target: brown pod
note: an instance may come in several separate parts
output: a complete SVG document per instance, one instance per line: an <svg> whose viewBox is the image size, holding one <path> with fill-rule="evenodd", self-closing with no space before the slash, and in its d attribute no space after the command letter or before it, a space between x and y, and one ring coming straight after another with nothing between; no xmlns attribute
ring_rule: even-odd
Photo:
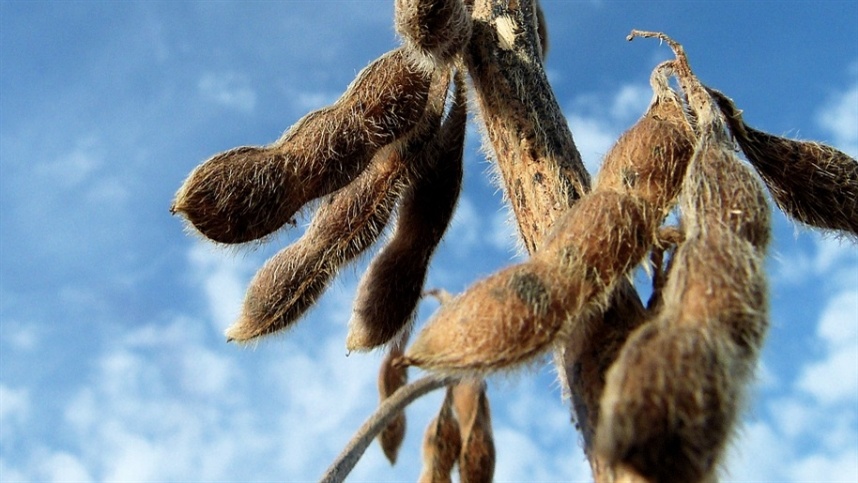
<svg viewBox="0 0 858 483"><path fill-rule="evenodd" d="M732 354L730 344L724 342L720 334L712 334L702 328L669 326L662 323L651 322L644 325L632 334L616 364L609 370L602 402L602 416L595 446L600 455L608 455L607 461L614 466L630 466L647 480L654 483L687 482L701 482L715 471L719 456L731 433L739 403L731 370Z"/></svg>
<svg viewBox="0 0 858 483"><path fill-rule="evenodd" d="M687 176L683 185L683 199L680 203L688 238L700 231L723 229L734 233L764 251L770 240L770 210L762 186L753 173L736 157L724 136L720 132L716 134L704 134L698 145Z"/></svg>
<svg viewBox="0 0 858 483"><path fill-rule="evenodd" d="M378 379L378 389L381 403L408 382L407 369L400 365L394 365L393 361L402 355L402 349L408 336L404 336L396 343L391 346L381 364ZM405 411L399 411L379 434L378 439L384 453L391 465L395 464L399 450L405 437L406 427Z"/></svg>
<svg viewBox="0 0 858 483"><path fill-rule="evenodd" d="M355 302L346 343L348 350L368 350L386 343L410 323L421 294L430 259L450 222L461 189L462 175L462 160L466 119L466 102L464 80L460 74L456 78L455 101L436 138L413 160L409 160L409 184L400 203L397 228L391 240L375 258L361 280Z"/></svg>
<svg viewBox="0 0 858 483"><path fill-rule="evenodd" d="M597 453L612 466L629 466L652 481L708 481L715 472L738 417L743 390L752 373L768 326L765 276L763 258L769 238L769 208L756 177L733 155L717 113L707 103L692 103L702 134L689 166L680 201L686 238L671 262L657 318L637 330L626 343L619 358L608 373L596 441Z"/></svg>
<svg viewBox="0 0 858 483"><path fill-rule="evenodd" d="M767 329L767 293L764 259L770 238L771 214L761 184L750 170L736 158L729 146L712 138L721 138L720 130L713 135L704 134L684 184L681 207L687 238L676 254L664 291L666 307L682 307L673 324L681 324L686 320L699 324L705 321L717 331L728 332L748 365L753 365Z"/></svg>
<svg viewBox="0 0 858 483"><path fill-rule="evenodd" d="M411 58L427 72L450 64L470 39L472 25L470 13L462 0L395 0L395 28L405 42L405 47Z"/></svg>
<svg viewBox="0 0 858 483"><path fill-rule="evenodd" d="M571 368L560 372L559 376L565 379L560 387L569 387L569 393L563 396L570 398L575 414L577 426L581 434L585 448L592 449L600 411L599 403L603 392L606 372L615 361L630 333L646 320L646 312L634 287L627 279L622 279L614 291L605 311L594 315L592 320L580 320L575 328L571 330L562 347L554 352L557 366Z"/></svg>
<svg viewBox="0 0 858 483"><path fill-rule="evenodd" d="M745 387L753 372L768 325L766 310L766 286L762 256L752 244L727 230L716 228L688 239L676 253L664 291L663 307L658 318L637 331L626 343L620 357L608 373L601 409L596 448L603 458L615 465L628 465L653 481L704 481L714 475L738 419Z"/></svg>
<svg viewBox="0 0 858 483"><path fill-rule="evenodd" d="M404 178L408 175L405 160L415 157L433 137L442 116L449 77L445 74L437 76L430 89L432 98L420 123L403 142L383 148L368 168L346 187L328 196L319 209L306 233L294 244L282 250L268 261L258 272L249 286L240 319L226 331L229 340L245 341L283 329L299 318L312 306L341 267L354 259L375 242L387 223L394 207L405 187Z"/></svg>
<svg viewBox="0 0 858 483"><path fill-rule="evenodd" d="M601 405L602 419L597 430L596 447L599 454L613 465L627 465L654 481L702 481L714 474L738 419L744 388L751 377L768 327L766 308L766 285L762 257L753 245L732 232L716 227L686 240L674 258L665 290L662 309L657 319L637 331L625 344L620 357L608 373Z"/></svg>
<svg viewBox="0 0 858 483"><path fill-rule="evenodd" d="M802 223L820 228L840 231L858 237L858 161L833 147L814 142L793 140L769 134L751 127L744 123L741 113L732 101L719 91L709 89L725 116L735 138L747 158L764 180L775 202L790 217Z"/></svg>
<svg viewBox="0 0 858 483"><path fill-rule="evenodd" d="M641 119L621 136L606 156L597 178L594 190L614 190L624 192L648 202L659 211L659 216L653 220L658 225L670 210L677 196L689 162L694 151L695 135L687 119L680 98L668 85L668 75L673 72L675 60L661 63L653 70L650 81L654 94L653 100Z"/></svg>
<svg viewBox="0 0 858 483"><path fill-rule="evenodd" d="M404 170L399 152L391 147L379 154L379 159L350 185L327 198L320 207L307 231L300 239L271 257L256 274L248 287L240 317L226 332L228 340L243 342L284 329L301 317L315 302L341 267L352 260L375 241L385 226L404 186L401 182Z"/></svg>
<svg viewBox="0 0 858 483"><path fill-rule="evenodd" d="M452 387L453 407L459 422L462 443L460 454L458 458L460 482L465 483L485 483L493 481L493 477L496 459L496 455L492 431L490 407L487 395L485 382L481 380L462 380Z"/></svg>
<svg viewBox="0 0 858 483"><path fill-rule="evenodd" d="M462 443L460 432L460 427L451 407L452 397L449 387L438 415L430 421L424 434L422 451L423 467L418 482L423 483L449 483L451 479L451 472L460 454Z"/></svg>
<svg viewBox="0 0 858 483"><path fill-rule="evenodd" d="M276 143L263 147L240 147L218 154L193 170L177 193L171 208L172 213L180 213L204 236L221 243L241 243L265 237L289 222L298 210L308 202L344 187L362 172L379 149L401 138L418 124L423 115L432 76L421 71L408 60L401 48L379 58L363 70L335 104L308 114L294 125Z"/></svg>
<svg viewBox="0 0 858 483"><path fill-rule="evenodd" d="M642 259L651 243L649 225L652 212L631 197L615 192L593 192L583 198L560 219L540 250L529 261L506 268L478 282L439 309L406 352L403 362L443 373L471 373L512 368L545 353L561 332L603 310L617 281Z"/></svg>

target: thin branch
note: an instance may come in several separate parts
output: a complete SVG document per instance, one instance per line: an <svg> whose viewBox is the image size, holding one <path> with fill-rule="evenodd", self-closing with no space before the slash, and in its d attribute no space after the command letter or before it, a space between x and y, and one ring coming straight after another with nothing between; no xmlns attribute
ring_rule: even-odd
<svg viewBox="0 0 858 483"><path fill-rule="evenodd" d="M381 403L375 412L368 418L351 439L348 444L320 479L320 483L338 483L344 481L361 457L367 448L375 438L398 412L402 410L413 401L430 392L455 382L456 378L446 377L440 378L434 375L429 375L400 388Z"/></svg>

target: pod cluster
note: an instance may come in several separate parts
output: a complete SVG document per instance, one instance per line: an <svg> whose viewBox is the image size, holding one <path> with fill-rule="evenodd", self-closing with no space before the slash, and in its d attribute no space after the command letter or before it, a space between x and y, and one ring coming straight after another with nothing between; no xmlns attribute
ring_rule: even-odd
<svg viewBox="0 0 858 483"><path fill-rule="evenodd" d="M528 44L537 66L548 50L546 22L538 1L520 2L534 8L521 17L533 23L524 31L489 0L395 0L395 26L403 45L368 65L333 105L307 114L270 145L238 147L216 155L193 170L177 192L171 208L202 236L224 245L266 240L311 205L319 206L302 236L271 257L251 279L239 318L226 332L228 340L243 343L290 328L315 304L341 269L374 246L392 218L396 220L386 244L378 250L360 281L346 337L348 351L386 350L377 381L382 402L407 384L410 365L456 379L424 434L422 482L449 481L457 467L460 482L492 481L495 455L485 377L534 363L553 350L560 366L577 368L572 375L560 374L571 394L596 479L633 476L643 481L712 481L739 418L744 392L752 376L768 328L767 291L764 264L770 236L770 209L765 190L787 215L806 225L858 238L858 162L840 151L818 143L786 139L752 128L730 97L701 83L692 71L683 47L661 33L633 31L631 37L656 37L666 42L677 56L655 67L650 78L653 99L641 118L619 138L605 158L592 186L579 160L554 160L563 149L575 149L570 137L552 144L541 139L554 125L517 111L521 105L490 97L510 86L501 85L489 95L483 72L491 60L474 40L491 38L500 46L497 57ZM526 240L531 257L479 280L458 295L441 297L440 307L408 344L431 260L450 223L463 183L463 150L468 113L466 75L472 76L489 140L519 139L523 150L553 162L522 167L534 184L505 187L521 229L538 230L522 222L532 208L524 198L556 200L540 223L545 237ZM406 431L405 412L399 411L377 436L386 457L394 464ZM628 274L650 259L653 295L645 308ZM498 156L515 150L506 145L493 147ZM548 189L545 172L556 179L557 190ZM679 225L664 225L671 213L678 214ZM748 163L736 156L737 143ZM495 34L486 33L490 16Z"/></svg>

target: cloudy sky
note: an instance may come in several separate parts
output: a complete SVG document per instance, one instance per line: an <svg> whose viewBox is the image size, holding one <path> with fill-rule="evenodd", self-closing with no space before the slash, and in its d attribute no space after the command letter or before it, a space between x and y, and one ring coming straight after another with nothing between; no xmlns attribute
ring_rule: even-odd
<svg viewBox="0 0 858 483"><path fill-rule="evenodd" d="M275 237L269 245L226 250L189 235L167 211L173 194L192 167L222 149L269 143L303 114L334 101L360 68L398 44L392 25L392 0L242 1L0 1L0 481L311 481L317 479L376 403L375 377L381 354L345 356L344 341L355 286L367 259L346 270L317 306L293 331L246 349L224 343L223 331L235 318L248 280L267 257L299 235L299 228ZM551 43L547 70L578 144L592 172L615 138L641 115L649 99L649 70L671 54L654 40L624 41L630 28L662 30L684 44L699 77L733 97L752 126L774 133L826 142L858 156L858 3L851 1L614 2L545 0ZM769 260L772 326L742 427L731 448L724 481L858 481L858 248L799 227L777 214ZM587 481L589 473L549 361L539 367L490 381L499 481ZM465 189L454 224L434 261L427 285L457 291L515 259L518 251L473 123L468 138ZM353 481L414 481L418 475L421 432L439 404L440 392L413 404L408 411L410 429L397 466L390 467L375 444L353 473ZM437 307L428 300L421 308L421 320Z"/></svg>

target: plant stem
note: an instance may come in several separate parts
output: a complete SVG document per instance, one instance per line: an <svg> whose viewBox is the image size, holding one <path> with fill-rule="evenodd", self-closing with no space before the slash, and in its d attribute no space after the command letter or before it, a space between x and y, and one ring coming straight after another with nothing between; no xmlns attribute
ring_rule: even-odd
<svg viewBox="0 0 858 483"><path fill-rule="evenodd" d="M348 444L320 479L320 483L338 483L344 481L370 444L399 411L403 410L407 405L425 394L455 382L455 378L429 375L400 388L381 403L373 414L368 418L351 439Z"/></svg>

